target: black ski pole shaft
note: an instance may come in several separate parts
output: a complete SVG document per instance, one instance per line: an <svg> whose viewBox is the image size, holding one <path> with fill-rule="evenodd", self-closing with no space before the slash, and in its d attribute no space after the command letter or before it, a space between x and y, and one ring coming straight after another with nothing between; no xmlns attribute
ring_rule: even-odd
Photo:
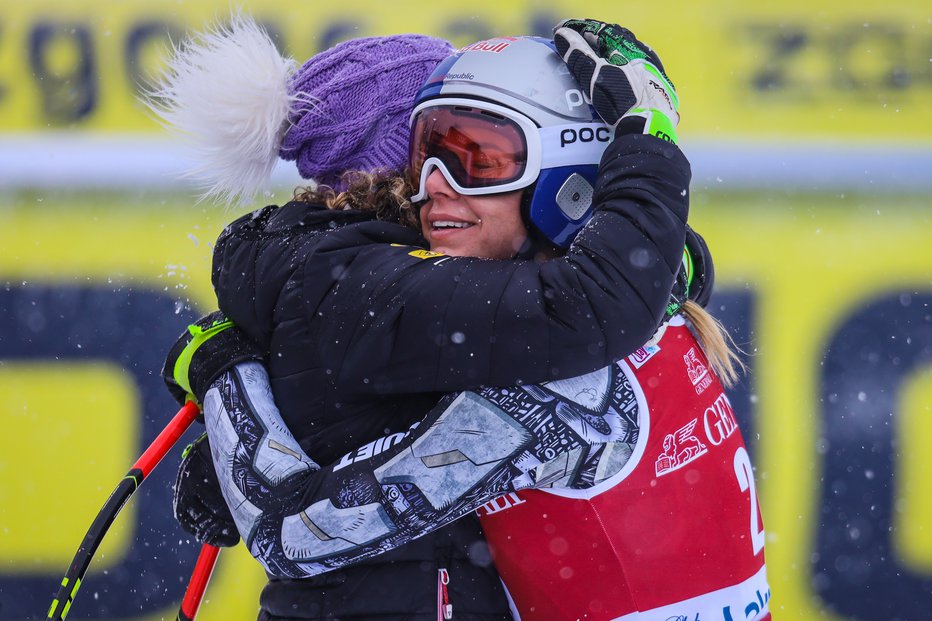
<svg viewBox="0 0 932 621"><path fill-rule="evenodd" d="M127 474L119 483L95 518L77 551L54 599L49 610L47 618L56 621L64 621L93 557L104 537L125 503L196 418L199 411L196 403L188 401L134 464Z"/></svg>

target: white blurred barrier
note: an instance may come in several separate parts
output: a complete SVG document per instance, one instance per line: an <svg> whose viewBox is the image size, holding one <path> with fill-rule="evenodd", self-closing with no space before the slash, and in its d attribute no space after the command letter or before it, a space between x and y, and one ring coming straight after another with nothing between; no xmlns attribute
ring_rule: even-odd
<svg viewBox="0 0 932 621"><path fill-rule="evenodd" d="M932 190L932 146L879 145L863 143L765 143L688 141L682 145L693 165L693 190L721 189L831 191L923 192ZM173 188L194 190L193 183L181 177L185 166L185 152L175 142L146 135L117 135L107 136L69 133L56 135L7 134L0 137L0 189L36 188L79 189ZM278 162L269 185L273 188L290 188L303 184L292 162Z"/></svg>

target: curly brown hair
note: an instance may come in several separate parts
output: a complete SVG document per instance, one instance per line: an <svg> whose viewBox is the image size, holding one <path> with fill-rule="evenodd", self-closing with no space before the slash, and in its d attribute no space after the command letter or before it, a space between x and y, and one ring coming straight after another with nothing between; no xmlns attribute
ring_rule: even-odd
<svg viewBox="0 0 932 621"><path fill-rule="evenodd" d="M350 171L343 174L342 179L347 186L343 192L326 185L296 188L293 200L304 202L322 204L329 209L337 210L356 209L373 212L378 220L396 223L421 231L417 209L408 199L414 192L406 174L393 171L376 170L372 172Z"/></svg>

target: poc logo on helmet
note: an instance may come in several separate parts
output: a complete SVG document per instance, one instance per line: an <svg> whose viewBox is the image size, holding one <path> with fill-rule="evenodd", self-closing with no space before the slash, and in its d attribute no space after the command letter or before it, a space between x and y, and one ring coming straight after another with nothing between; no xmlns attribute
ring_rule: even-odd
<svg viewBox="0 0 932 621"><path fill-rule="evenodd" d="M593 128L591 127L583 127L579 129L567 128L561 131L560 138L561 148L578 142L583 143L589 143L596 142L607 143L611 141L611 130L606 126Z"/></svg>
<svg viewBox="0 0 932 621"><path fill-rule="evenodd" d="M566 103L570 109L576 108L577 107L589 105L591 102L589 98L585 93L578 89L570 89L565 92Z"/></svg>

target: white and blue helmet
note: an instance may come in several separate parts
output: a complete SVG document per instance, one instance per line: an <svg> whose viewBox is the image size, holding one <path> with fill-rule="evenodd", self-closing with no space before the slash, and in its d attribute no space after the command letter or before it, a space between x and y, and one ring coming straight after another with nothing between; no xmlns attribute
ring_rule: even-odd
<svg viewBox="0 0 932 621"><path fill-rule="evenodd" d="M506 37L480 42L466 47L441 62L419 92L412 117L411 166L416 202L427 199L424 186L431 171L439 169L453 188L463 195L481 195L525 189L523 205L526 222L550 243L565 249L591 216L593 189L601 156L612 138L612 130L598 117L587 96L558 55L551 40L538 37Z"/></svg>

